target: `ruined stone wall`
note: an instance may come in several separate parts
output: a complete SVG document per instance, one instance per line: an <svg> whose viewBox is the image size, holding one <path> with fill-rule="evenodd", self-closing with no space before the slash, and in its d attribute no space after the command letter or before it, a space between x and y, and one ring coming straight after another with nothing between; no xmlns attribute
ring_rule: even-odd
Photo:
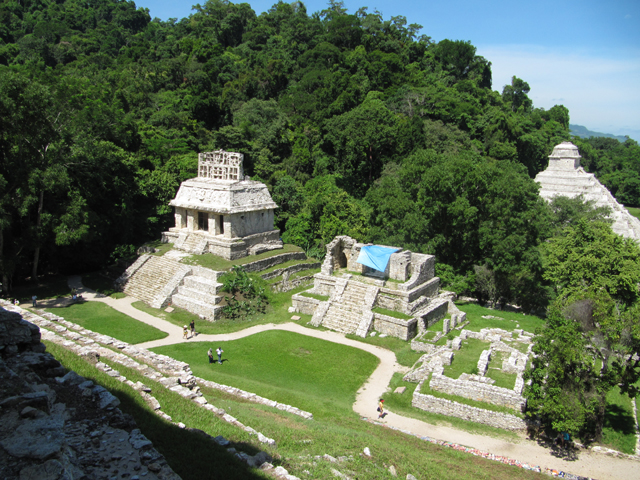
<svg viewBox="0 0 640 480"><path fill-rule="evenodd" d="M163 456L154 449L152 443L140 432L131 416L123 414L118 408L120 401L105 389L71 371L67 372L54 357L45 352L46 348L40 341L40 329L35 325L22 319L21 314L0 308L0 429L0 462L3 477L30 480L88 478L135 478L176 480L180 478L171 470Z"/></svg>
<svg viewBox="0 0 640 480"><path fill-rule="evenodd" d="M399 287L401 290L408 291L412 290L423 283L431 279L435 276L435 256L415 253L411 253L411 258L412 270L410 279Z"/></svg>
<svg viewBox="0 0 640 480"><path fill-rule="evenodd" d="M305 252L291 252L278 255L248 263L243 266L246 272L252 272L261 271L266 269L291 260L304 260L307 258Z"/></svg>
<svg viewBox="0 0 640 480"><path fill-rule="evenodd" d="M422 381L416 389L413 396L412 405L417 408L434 413L450 416L503 429L517 431L526 429L527 425L525 421L517 416L478 408L445 399L438 398L430 395L420 393Z"/></svg>
<svg viewBox="0 0 640 480"><path fill-rule="evenodd" d="M414 337L417 332L417 320L414 318L407 320L400 319L374 312L374 321L373 325L375 330L380 333L395 337L407 341Z"/></svg>
<svg viewBox="0 0 640 480"><path fill-rule="evenodd" d="M441 375L433 374L429 383L429 387L433 390L439 391L447 394L459 396L473 400L511 408L517 411L522 411L525 404L524 398L513 391L508 389L473 381L454 379Z"/></svg>

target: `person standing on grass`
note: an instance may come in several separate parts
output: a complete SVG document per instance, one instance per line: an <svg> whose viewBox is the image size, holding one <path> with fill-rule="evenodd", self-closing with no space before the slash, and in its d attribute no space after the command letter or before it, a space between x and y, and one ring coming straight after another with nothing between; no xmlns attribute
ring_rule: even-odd
<svg viewBox="0 0 640 480"><path fill-rule="evenodd" d="M183 330L183 339L188 339L188 329L187 325L184 325Z"/></svg>
<svg viewBox="0 0 640 480"><path fill-rule="evenodd" d="M37 306L37 297L35 294L31 297L32 301L32 306L35 307Z"/></svg>
<svg viewBox="0 0 640 480"><path fill-rule="evenodd" d="M222 365L221 356L223 352L223 351L221 347L218 347L216 351L218 358L218 363Z"/></svg>
<svg viewBox="0 0 640 480"><path fill-rule="evenodd" d="M379 413L378 419L383 418L384 416L384 399L380 399L377 410Z"/></svg>
<svg viewBox="0 0 640 480"><path fill-rule="evenodd" d="M193 318L190 323L190 328L191 336L192 338L195 334L195 322Z"/></svg>
<svg viewBox="0 0 640 480"><path fill-rule="evenodd" d="M209 363L210 364L214 363L213 352L212 348L211 347L208 351L208 355Z"/></svg>

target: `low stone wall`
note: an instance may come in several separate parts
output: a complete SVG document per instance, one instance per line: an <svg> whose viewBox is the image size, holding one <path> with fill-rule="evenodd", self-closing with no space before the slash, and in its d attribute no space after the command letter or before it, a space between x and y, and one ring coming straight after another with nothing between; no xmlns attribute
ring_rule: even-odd
<svg viewBox="0 0 640 480"><path fill-rule="evenodd" d="M307 258L305 252L290 252L263 259L248 263L243 266L246 272L254 272L261 271L279 264L284 263L291 260L304 260Z"/></svg>
<svg viewBox="0 0 640 480"><path fill-rule="evenodd" d="M417 320L414 318L407 320L400 319L374 312L374 328L377 332L398 338L407 341L414 337L417 332Z"/></svg>
<svg viewBox="0 0 640 480"><path fill-rule="evenodd" d="M454 417L503 429L517 431L526 429L527 425L525 421L517 416L478 408L445 399L438 398L430 395L419 393L422 386L422 381L416 389L413 396L412 406L430 412Z"/></svg>
<svg viewBox="0 0 640 480"><path fill-rule="evenodd" d="M281 275L288 275L302 271L320 268L321 265L320 262L316 262L312 263L303 263L289 266L285 268L277 269L273 271L262 275L261 278L267 280L274 278Z"/></svg>
<svg viewBox="0 0 640 480"><path fill-rule="evenodd" d="M466 380L454 379L445 376L433 374L429 383L429 387L433 390L474 400L505 407L520 411L524 408L525 402L524 398L517 394L512 390L491 385L484 383Z"/></svg>
<svg viewBox="0 0 640 480"><path fill-rule="evenodd" d="M444 302L435 308L422 315L417 315L419 325L421 329L425 329L443 319L447 312L447 302Z"/></svg>
<svg viewBox="0 0 640 480"><path fill-rule="evenodd" d="M290 279L275 282L270 285L272 291L277 293L282 292L286 292L296 288L300 286L310 285L313 281L313 275L299 277L289 280Z"/></svg>
<svg viewBox="0 0 640 480"><path fill-rule="evenodd" d="M298 294L294 294L292 297L292 306L295 312L309 315L313 315L316 309L321 302L322 301L314 298L308 297Z"/></svg>

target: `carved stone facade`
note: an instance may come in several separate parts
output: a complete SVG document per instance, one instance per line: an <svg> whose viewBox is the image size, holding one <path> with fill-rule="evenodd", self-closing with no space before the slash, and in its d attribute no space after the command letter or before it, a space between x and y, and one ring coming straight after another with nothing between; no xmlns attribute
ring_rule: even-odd
<svg viewBox="0 0 640 480"><path fill-rule="evenodd" d="M252 181L243 174L243 155L235 152L219 151L199 154L198 177L183 182L176 196L169 204L175 208L175 226L163 233L163 241L174 243L174 247L194 254L213 253L230 260L282 247L279 230L274 229L274 211L277 207L263 183Z"/></svg>
<svg viewBox="0 0 640 480"><path fill-rule="evenodd" d="M549 164L547 168L536 176L535 181L541 185L540 194L545 200L549 201L556 196L564 196L572 198L582 194L586 200L594 201L597 207L605 206L610 208L612 212L610 217L613 221L612 230L616 233L625 237L640 241L640 221L631 215L591 173L587 173L580 165L580 155L577 147L569 142L563 142L555 147L549 158Z"/></svg>

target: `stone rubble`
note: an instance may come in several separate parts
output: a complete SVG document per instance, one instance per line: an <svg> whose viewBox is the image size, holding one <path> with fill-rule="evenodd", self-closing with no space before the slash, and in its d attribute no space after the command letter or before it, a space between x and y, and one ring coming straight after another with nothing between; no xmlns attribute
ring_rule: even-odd
<svg viewBox="0 0 640 480"><path fill-rule="evenodd" d="M22 319L19 313L0 308L0 447L0 477L27 480L48 480L82 478L102 479L113 478L179 480L179 476L173 472L162 455L155 450L152 444L136 427L134 419L118 410L119 400L101 387L72 372L68 372L45 350L38 327Z"/></svg>

